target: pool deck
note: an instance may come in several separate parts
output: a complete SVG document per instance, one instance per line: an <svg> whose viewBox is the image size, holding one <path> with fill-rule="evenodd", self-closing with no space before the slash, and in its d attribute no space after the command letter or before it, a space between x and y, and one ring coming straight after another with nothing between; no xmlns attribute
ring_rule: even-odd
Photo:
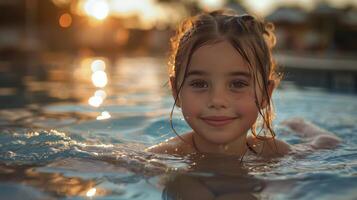
<svg viewBox="0 0 357 200"><path fill-rule="evenodd" d="M318 70L345 71L354 72L357 72L357 54L354 59L350 57L346 58L336 58L324 56L309 56L282 54L276 54L275 57L278 63L284 67L291 68L305 69L307 70L311 69Z"/></svg>
<svg viewBox="0 0 357 200"><path fill-rule="evenodd" d="M284 80L293 82L300 86L313 87L321 87L326 88L333 91L337 91L351 93L357 93L357 57L349 56L340 57L332 56L315 56L317 55L310 56L306 55L284 54L280 53L275 55L275 60L276 58L278 64L282 69L284 73Z"/></svg>

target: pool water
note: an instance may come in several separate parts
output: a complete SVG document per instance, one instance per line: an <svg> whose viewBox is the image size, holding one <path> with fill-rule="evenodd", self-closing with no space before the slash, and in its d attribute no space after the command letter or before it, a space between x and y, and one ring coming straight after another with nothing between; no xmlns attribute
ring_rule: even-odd
<svg viewBox="0 0 357 200"><path fill-rule="evenodd" d="M299 144L301 139L279 122L294 117L302 117L339 136L344 141L337 149L312 152L303 157L289 156L282 159L264 160L247 157L242 164L236 157L204 157L197 155L182 157L145 153L144 148L174 136L169 124L169 113L173 102L166 84L166 69L163 61L155 58L130 58L119 60L106 70L108 85L96 87L84 74L89 72L81 71L82 77L76 76L70 81L55 81L39 82L28 78L26 83L27 91L0 93L0 101L11 99L13 103L20 98L25 98L25 103L8 106L3 105L0 111L0 199L184 199L212 199L216 196L225 199L357 199L357 115L357 96L353 95L330 93L317 88L282 87L273 95L277 116L274 124L279 138L291 144ZM181 133L190 130L178 110L174 111L174 125L177 131ZM69 71L68 74L76 74L78 71Z"/></svg>

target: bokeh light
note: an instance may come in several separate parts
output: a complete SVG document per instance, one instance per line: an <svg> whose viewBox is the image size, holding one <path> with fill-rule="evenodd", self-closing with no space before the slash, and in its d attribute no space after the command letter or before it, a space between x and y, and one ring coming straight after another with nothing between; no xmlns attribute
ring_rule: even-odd
<svg viewBox="0 0 357 200"><path fill-rule="evenodd" d="M88 103L90 105L94 107L99 107L103 102L103 98L102 98L98 96L93 96L89 98Z"/></svg>
<svg viewBox="0 0 357 200"><path fill-rule="evenodd" d="M106 67L106 64L104 60L100 59L95 59L91 64L91 68L93 72L100 71L104 71Z"/></svg>
<svg viewBox="0 0 357 200"><path fill-rule="evenodd" d="M71 26L72 22L72 18L70 14L69 13L65 13L61 15L59 19L59 25L63 28L67 28Z"/></svg>
<svg viewBox="0 0 357 200"><path fill-rule="evenodd" d="M107 76L107 74L103 71L97 71L93 73L91 79L92 77L92 83L95 85L93 86L99 87L101 88L106 86L108 81Z"/></svg>
<svg viewBox="0 0 357 200"><path fill-rule="evenodd" d="M105 91L103 90L98 90L95 92L95 96L102 97L100 98L105 99L107 95Z"/></svg>
<svg viewBox="0 0 357 200"><path fill-rule="evenodd" d="M90 97L88 101L88 104L94 107L99 107L104 101L107 95L105 91L103 90L97 90L94 94L94 96Z"/></svg>
<svg viewBox="0 0 357 200"><path fill-rule="evenodd" d="M85 11L88 15L93 17L98 20L103 20L108 16L109 12L109 7L107 1L103 0L87 0L84 5L84 9Z"/></svg>

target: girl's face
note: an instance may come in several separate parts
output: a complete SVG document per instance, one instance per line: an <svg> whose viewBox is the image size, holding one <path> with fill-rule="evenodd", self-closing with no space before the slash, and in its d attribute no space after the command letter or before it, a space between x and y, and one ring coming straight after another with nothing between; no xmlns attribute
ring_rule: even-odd
<svg viewBox="0 0 357 200"><path fill-rule="evenodd" d="M180 92L178 104L181 108L185 119L194 131L206 140L215 144L226 144L235 140L247 132L257 119L259 111L255 102L257 101L262 103L262 96L261 91L256 91L257 99L256 99L254 85L254 78L249 70L248 65L234 47L228 41L224 41L216 43L205 45L196 50L193 54L189 64L187 76Z"/></svg>

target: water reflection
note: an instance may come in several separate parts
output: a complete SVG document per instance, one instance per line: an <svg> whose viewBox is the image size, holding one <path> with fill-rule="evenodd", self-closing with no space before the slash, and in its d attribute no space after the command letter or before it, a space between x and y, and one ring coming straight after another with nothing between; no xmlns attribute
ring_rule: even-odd
<svg viewBox="0 0 357 200"><path fill-rule="evenodd" d="M103 102L103 98L102 98L98 96L93 96L89 98L88 103L90 105L94 107L99 107Z"/></svg>
<svg viewBox="0 0 357 200"><path fill-rule="evenodd" d="M104 189L100 188L100 190L94 187L97 183L93 180L90 179L88 180L77 177L68 177L60 173L46 173L37 171L37 169L30 166L20 166L12 167L8 166L0 165L0 182L17 182L37 188L39 191L51 194L53 196L58 198L69 197L92 197L95 195L103 195L107 193Z"/></svg>
<svg viewBox="0 0 357 200"><path fill-rule="evenodd" d="M96 193L96 188L92 188L88 190L86 194L87 197L93 197Z"/></svg>
<svg viewBox="0 0 357 200"><path fill-rule="evenodd" d="M90 66L92 70L93 73L91 77L92 82L95 87L99 87L102 88L106 86L108 82L108 80L107 75L105 71L106 65L105 61L102 59L95 59L91 62Z"/></svg>
<svg viewBox="0 0 357 200"><path fill-rule="evenodd" d="M214 199L236 200L240 199L242 200L259 199L259 193L262 188L263 182L257 179L244 177L216 176L208 176L197 174L176 174L168 181L162 195L162 199L179 199L184 200L199 199L203 199L207 200Z"/></svg>
<svg viewBox="0 0 357 200"><path fill-rule="evenodd" d="M102 88L96 90L93 96L89 97L88 102L89 105L95 107L99 107L103 102L107 95L104 89L104 87L106 87L108 83L108 79L106 71L107 65L105 59L106 58L97 58L93 57L95 58L81 58L79 67L75 70L75 76L74 78L80 81L87 82L89 76L94 87L98 88Z"/></svg>
<svg viewBox="0 0 357 200"><path fill-rule="evenodd" d="M162 195L163 199L210 199L230 199L234 200L241 199L247 200L254 199L259 199L261 193L265 187L265 182L250 175L248 173L247 167L243 166L237 158L217 157L206 157L194 156L190 159L193 159L189 173L179 173L173 174L167 177L166 178L164 189Z"/></svg>
<svg viewBox="0 0 357 200"><path fill-rule="evenodd" d="M105 91L103 90L98 90L95 92L95 96L97 96L103 99L105 99L107 95Z"/></svg>
<svg viewBox="0 0 357 200"><path fill-rule="evenodd" d="M103 120L111 118L111 116L109 112L107 111L105 111L100 114L102 115L100 115L95 119L99 120Z"/></svg>
<svg viewBox="0 0 357 200"><path fill-rule="evenodd" d="M107 78L107 74L103 71L97 71L93 73L91 77L93 85L97 87L98 87L102 88L106 86L108 81Z"/></svg>
<svg viewBox="0 0 357 200"><path fill-rule="evenodd" d="M96 60L92 61L91 66L91 68L93 72L100 71L104 71L106 67L106 64L104 60L100 59L94 59Z"/></svg>
<svg viewBox="0 0 357 200"><path fill-rule="evenodd" d="M118 80L117 84L123 93L143 93L147 95L145 100L146 102L154 99L161 99L163 89L165 89L164 85L167 77L165 63L161 60L153 58L149 58L141 57L143 58L127 59L118 60L115 77L114 76L115 80Z"/></svg>
<svg viewBox="0 0 357 200"><path fill-rule="evenodd" d="M99 107L103 102L106 97L106 92L103 90L97 90L94 94L94 96L91 96L88 100L88 104L94 107Z"/></svg>

